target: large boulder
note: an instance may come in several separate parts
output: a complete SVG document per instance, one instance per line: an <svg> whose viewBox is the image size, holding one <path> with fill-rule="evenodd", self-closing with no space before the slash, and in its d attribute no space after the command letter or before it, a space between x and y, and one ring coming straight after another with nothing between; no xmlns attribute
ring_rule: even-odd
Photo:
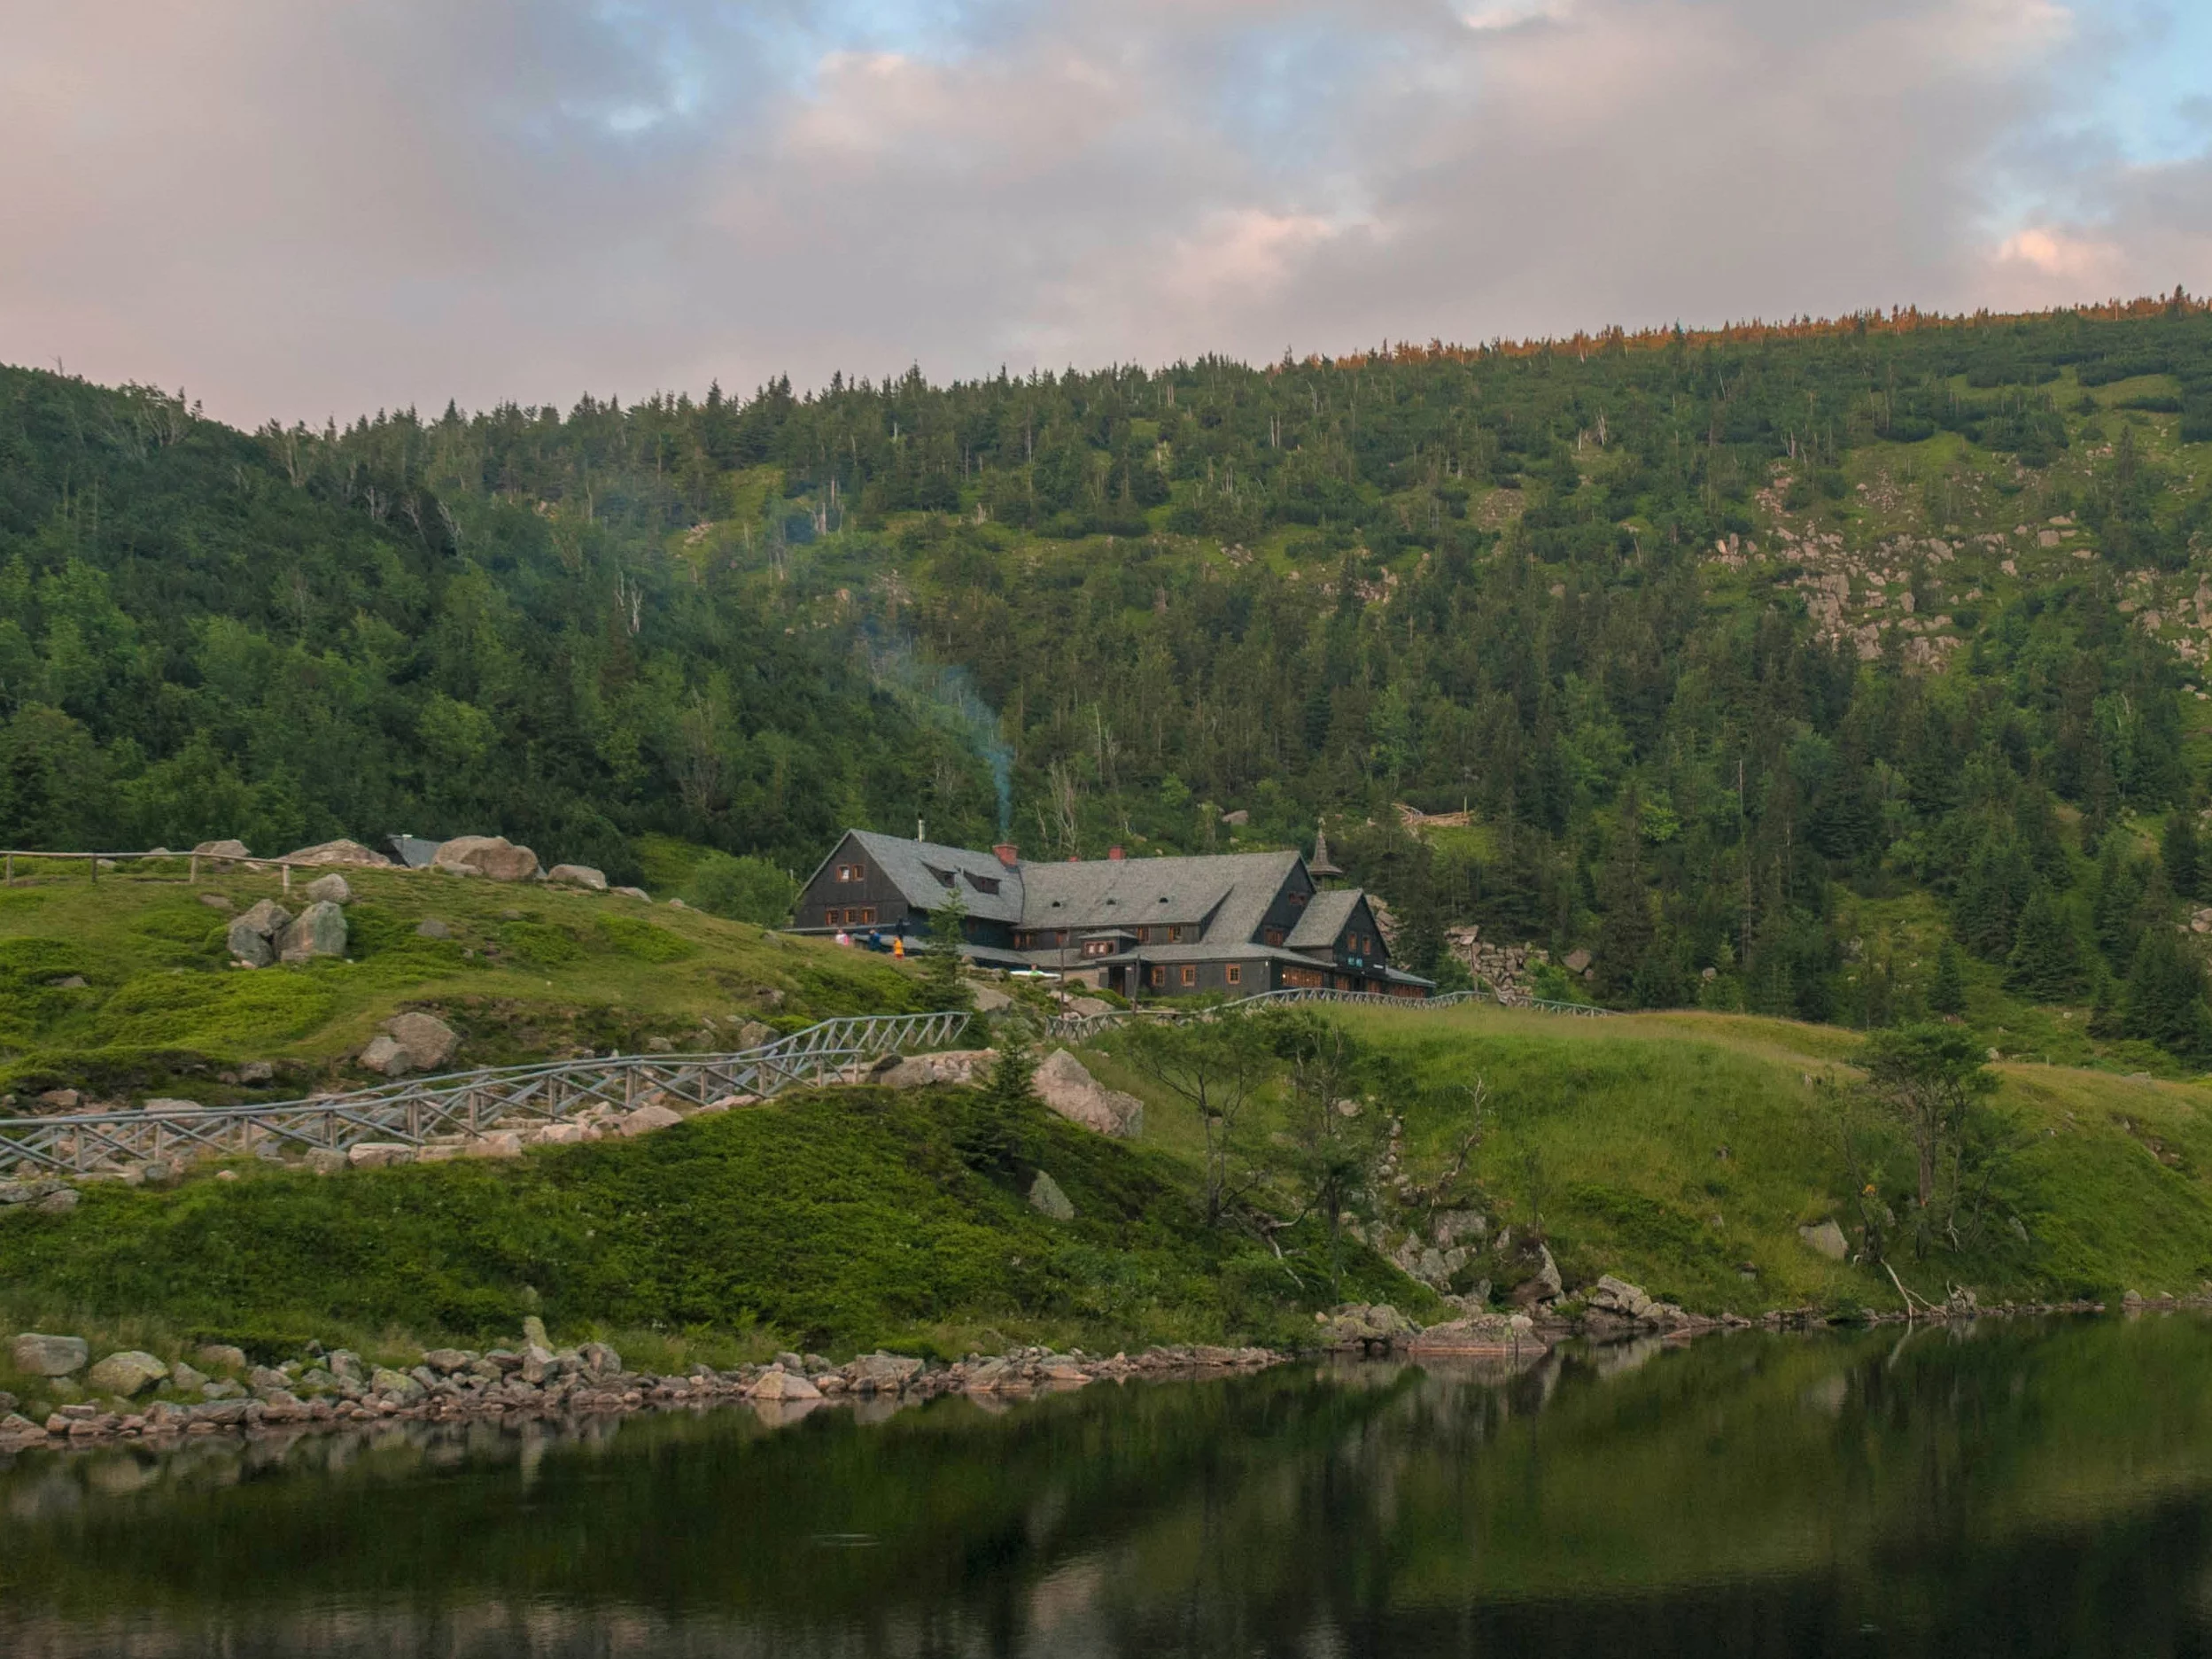
<svg viewBox="0 0 2212 1659"><path fill-rule="evenodd" d="M169 1366L150 1354L136 1351L126 1351L109 1355L90 1368L86 1376L86 1385L95 1392L128 1399L171 1375Z"/></svg>
<svg viewBox="0 0 2212 1659"><path fill-rule="evenodd" d="M776 1367L764 1373L748 1392L749 1399L774 1401L816 1400L822 1398L819 1389L803 1376Z"/></svg>
<svg viewBox="0 0 2212 1659"><path fill-rule="evenodd" d="M333 866L390 867L392 863L391 859L355 841L341 839L299 849L287 856L284 862L295 864L315 866Z"/></svg>
<svg viewBox="0 0 2212 1659"><path fill-rule="evenodd" d="M89 1345L82 1337L24 1333L16 1337L12 1345L12 1359L15 1369L30 1375L49 1377L67 1376L82 1368L89 1361Z"/></svg>
<svg viewBox="0 0 2212 1659"><path fill-rule="evenodd" d="M547 873L547 880L552 882L578 887L602 893L608 889L607 880L602 872L592 867L569 864L555 865Z"/></svg>
<svg viewBox="0 0 2212 1659"><path fill-rule="evenodd" d="M257 967L268 965L277 958L277 941L292 921L291 914L271 900L263 899L232 921L227 930L226 943L231 957Z"/></svg>
<svg viewBox="0 0 2212 1659"><path fill-rule="evenodd" d="M1046 1105L1064 1118L1113 1137L1133 1137L1142 1133L1143 1105L1136 1097L1100 1086L1068 1050L1058 1050L1036 1068L1034 1087Z"/></svg>
<svg viewBox="0 0 2212 1659"><path fill-rule="evenodd" d="M503 837L462 836L442 843L433 859L432 867L484 876L495 880L517 881L533 879L539 872L539 862L532 849L511 843Z"/></svg>
<svg viewBox="0 0 2212 1659"><path fill-rule="evenodd" d="M353 896L351 887L343 875L334 872L318 878L309 883L305 890L310 901L327 902L343 905L350 902Z"/></svg>
<svg viewBox="0 0 2212 1659"><path fill-rule="evenodd" d="M230 860L244 860L252 856L244 843L235 839L205 841L191 849L196 857Z"/></svg>
<svg viewBox="0 0 2212 1659"><path fill-rule="evenodd" d="M621 1119L618 1125L620 1134L626 1137L635 1137L679 1124L683 1120L679 1113L664 1105L648 1103L637 1107Z"/></svg>
<svg viewBox="0 0 2212 1659"><path fill-rule="evenodd" d="M1631 1320L1642 1320L1653 1307L1653 1300L1642 1288L1606 1274L1585 1295L1586 1305L1590 1310Z"/></svg>
<svg viewBox="0 0 2212 1659"><path fill-rule="evenodd" d="M458 1034L436 1016L419 1011L408 1011L384 1022L384 1029L404 1050L413 1070L433 1072L447 1064L461 1042Z"/></svg>
<svg viewBox="0 0 2212 1659"><path fill-rule="evenodd" d="M278 954L284 963L303 963L317 957L343 957L347 945L347 925L344 911L337 903L325 900L310 904L284 931L278 944Z"/></svg>

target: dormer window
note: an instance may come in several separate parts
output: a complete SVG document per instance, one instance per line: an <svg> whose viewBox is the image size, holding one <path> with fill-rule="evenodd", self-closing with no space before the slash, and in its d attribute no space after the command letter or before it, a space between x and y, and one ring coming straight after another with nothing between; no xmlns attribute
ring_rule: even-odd
<svg viewBox="0 0 2212 1659"><path fill-rule="evenodd" d="M838 864L835 868L834 880L839 882L852 882L865 880L866 876L865 864Z"/></svg>
<svg viewBox="0 0 2212 1659"><path fill-rule="evenodd" d="M996 895L999 893L1001 885L999 879L995 877L979 876L968 872L967 880L977 891L988 895Z"/></svg>
<svg viewBox="0 0 2212 1659"><path fill-rule="evenodd" d="M953 872L931 865L925 865L927 873L942 886L949 889L956 887L956 879Z"/></svg>

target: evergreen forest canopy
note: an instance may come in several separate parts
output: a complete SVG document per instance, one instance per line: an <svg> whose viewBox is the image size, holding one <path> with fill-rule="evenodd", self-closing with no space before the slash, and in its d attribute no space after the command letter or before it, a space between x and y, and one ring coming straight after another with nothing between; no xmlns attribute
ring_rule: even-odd
<svg viewBox="0 0 2212 1659"><path fill-rule="evenodd" d="M1836 323L1459 350L1436 346L1252 367L1223 360L929 385L919 375L680 396L237 432L162 391L0 368L0 844L29 849L148 848L234 834L267 851L340 834L500 833L633 880L648 835L809 870L847 823L976 844L1008 828L1034 857L1307 843L1317 821L1408 922L1400 954L1432 966L1447 923L1595 956L1588 975L1548 988L1637 1006L1701 1002L1874 1025L1979 996L2090 1010L2090 1030L2212 1062L2212 1019L2185 919L2212 884L2194 849L2208 758L2200 678L2212 619L2212 314L2179 291L2171 299L2017 319L1867 315Z"/></svg>

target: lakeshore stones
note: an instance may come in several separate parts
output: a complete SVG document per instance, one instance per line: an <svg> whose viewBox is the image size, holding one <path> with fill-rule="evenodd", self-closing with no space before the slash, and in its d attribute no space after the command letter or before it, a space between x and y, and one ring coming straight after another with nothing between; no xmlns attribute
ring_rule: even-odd
<svg viewBox="0 0 2212 1659"><path fill-rule="evenodd" d="M1072 1221L1076 1217L1075 1207L1057 1182L1047 1173L1039 1169L1027 1192L1027 1201L1031 1208L1050 1219L1057 1221Z"/></svg>
<svg viewBox="0 0 2212 1659"><path fill-rule="evenodd" d="M1830 1260L1842 1261L1849 1255L1848 1241L1838 1224L1831 1218L1816 1225L1802 1226L1797 1229L1801 1241L1810 1249Z"/></svg>
<svg viewBox="0 0 2212 1659"><path fill-rule="evenodd" d="M231 957L257 967L269 965L276 957L276 940L291 925L291 914L273 901L264 898L233 920L227 930L226 944Z"/></svg>
<svg viewBox="0 0 2212 1659"><path fill-rule="evenodd" d="M513 844L502 837L465 836L442 842L431 863L434 868L480 875L495 880L516 881L531 880L539 873L539 861L532 849Z"/></svg>
<svg viewBox="0 0 2212 1659"><path fill-rule="evenodd" d="M606 877L601 870L578 864L563 864L554 866L547 873L547 880L552 882L579 887L596 892L605 892L608 888Z"/></svg>
<svg viewBox="0 0 2212 1659"><path fill-rule="evenodd" d="M87 1386L97 1392L128 1399L171 1375L168 1365L151 1355L139 1351L124 1351L109 1355L90 1368L85 1377Z"/></svg>
<svg viewBox="0 0 2212 1659"><path fill-rule="evenodd" d="M353 895L350 885L343 875L335 872L315 879L307 885L306 892L311 901L327 902L341 905L350 903Z"/></svg>
<svg viewBox="0 0 2212 1659"><path fill-rule="evenodd" d="M280 959L288 964L304 963L317 957L343 957L346 948L348 927L341 907L328 900L320 900L309 905L283 933L279 947Z"/></svg>
<svg viewBox="0 0 2212 1659"><path fill-rule="evenodd" d="M779 1366L767 1371L749 1390L748 1399L772 1401L814 1400L823 1398L820 1390L805 1377Z"/></svg>
<svg viewBox="0 0 2212 1659"><path fill-rule="evenodd" d="M1034 1088L1047 1106L1066 1119L1109 1136L1129 1138L1142 1134L1143 1104L1136 1097L1099 1086L1073 1054L1060 1048L1036 1068Z"/></svg>
<svg viewBox="0 0 2212 1659"><path fill-rule="evenodd" d="M551 1345L548 1334L541 1316L532 1314L524 1317L522 1327L525 1345L550 1350Z"/></svg>
<svg viewBox="0 0 2212 1659"><path fill-rule="evenodd" d="M188 1362L180 1361L170 1368L168 1380L175 1389L184 1392L198 1392L210 1381L208 1376Z"/></svg>
<svg viewBox="0 0 2212 1659"><path fill-rule="evenodd" d="M80 1337L24 1332L15 1337L12 1346L12 1359L15 1369L31 1375L52 1378L69 1376L87 1365L89 1356L89 1344Z"/></svg>
<svg viewBox="0 0 2212 1659"><path fill-rule="evenodd" d="M239 1371L247 1368L248 1358L244 1350L233 1345L206 1344L198 1349L194 1357L199 1366L212 1371Z"/></svg>
<svg viewBox="0 0 2212 1659"><path fill-rule="evenodd" d="M1586 1296L1587 1305L1595 1311L1616 1314L1632 1320L1641 1320L1649 1313L1654 1306L1651 1298L1641 1288L1610 1275L1602 1276Z"/></svg>

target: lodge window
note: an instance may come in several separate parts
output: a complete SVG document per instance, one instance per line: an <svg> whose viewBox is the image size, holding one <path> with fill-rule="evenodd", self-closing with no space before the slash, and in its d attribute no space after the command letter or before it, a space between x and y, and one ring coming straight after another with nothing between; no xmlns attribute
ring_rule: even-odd
<svg viewBox="0 0 2212 1659"><path fill-rule="evenodd" d="M836 866L834 880L840 883L863 880L866 878L865 866L858 864L841 864Z"/></svg>
<svg viewBox="0 0 2212 1659"><path fill-rule="evenodd" d="M1166 981L1166 970L1164 966L1154 965L1150 971L1150 983L1156 988L1164 988Z"/></svg>
<svg viewBox="0 0 2212 1659"><path fill-rule="evenodd" d="M1000 879L994 877L980 876L969 872L967 880L978 892L995 895L999 893L1001 885Z"/></svg>
<svg viewBox="0 0 2212 1659"><path fill-rule="evenodd" d="M1102 939L1084 941L1083 952L1088 957L1103 957L1112 954L1112 941Z"/></svg>
<svg viewBox="0 0 2212 1659"><path fill-rule="evenodd" d="M1308 901L1310 895L1302 892L1295 892L1291 895L1291 901L1294 906L1302 908Z"/></svg>
<svg viewBox="0 0 2212 1659"><path fill-rule="evenodd" d="M1264 932L1264 940L1269 946L1278 947L1284 945L1286 936L1285 931L1278 927L1269 927Z"/></svg>
<svg viewBox="0 0 2212 1659"><path fill-rule="evenodd" d="M1197 970L1195 965L1184 965L1179 972L1180 983L1184 986L1194 986L1197 981Z"/></svg>
<svg viewBox="0 0 2212 1659"><path fill-rule="evenodd" d="M1241 983L1241 966L1238 965L1227 965L1224 969L1225 983L1231 985L1238 985Z"/></svg>

